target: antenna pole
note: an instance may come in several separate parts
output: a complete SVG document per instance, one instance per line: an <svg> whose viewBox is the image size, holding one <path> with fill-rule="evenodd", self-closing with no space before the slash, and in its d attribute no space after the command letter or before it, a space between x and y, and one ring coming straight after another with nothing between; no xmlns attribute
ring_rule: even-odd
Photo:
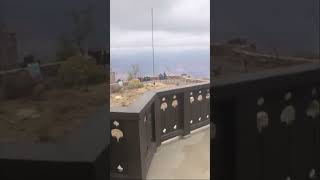
<svg viewBox="0 0 320 180"><path fill-rule="evenodd" d="M153 29L153 8L151 8L152 23L152 50L153 64L153 76L155 79L155 75L154 62L154 44ZM154 80L154 84L155 86L155 82Z"/></svg>

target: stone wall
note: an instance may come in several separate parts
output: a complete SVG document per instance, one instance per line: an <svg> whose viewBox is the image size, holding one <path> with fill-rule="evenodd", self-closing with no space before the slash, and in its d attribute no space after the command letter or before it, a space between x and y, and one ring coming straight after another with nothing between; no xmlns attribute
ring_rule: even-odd
<svg viewBox="0 0 320 180"><path fill-rule="evenodd" d="M28 91L28 89L23 89L24 87L28 88L32 87L34 83L32 80L21 76L25 76L29 74L27 70L24 68L18 68L20 69L15 69L7 71L4 71L0 72L0 99L2 99L6 97L6 91L10 91L10 89L8 89L8 83L12 85L9 86L12 87L12 91L21 91L19 90L20 88L22 92L18 93L22 95L26 93L23 91ZM41 72L44 78L46 78L56 76L61 63L51 63L49 64L41 65Z"/></svg>
<svg viewBox="0 0 320 180"><path fill-rule="evenodd" d="M147 81L149 82L153 81L157 82L175 84L182 84L180 85L187 84L200 83L205 82L209 82L201 79L188 78L180 76L168 76L167 79L163 80L159 80L159 77L151 77L151 81ZM118 83L111 83L110 86L110 92L113 93L118 91L122 88L121 87ZM124 81L123 85L126 86L128 85L128 81ZM142 83L146 83L148 82L144 82Z"/></svg>

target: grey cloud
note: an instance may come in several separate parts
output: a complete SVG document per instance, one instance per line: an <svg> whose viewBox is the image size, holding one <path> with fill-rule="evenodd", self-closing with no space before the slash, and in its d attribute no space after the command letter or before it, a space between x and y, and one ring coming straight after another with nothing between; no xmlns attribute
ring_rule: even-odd
<svg viewBox="0 0 320 180"><path fill-rule="evenodd" d="M146 45L146 46L150 45L151 37L151 8L154 7L154 26L155 44L162 45L193 44L209 44L210 32L210 5L209 7L210 0L152 0L154 1L146 0L111 0L111 47L116 46Z"/></svg>

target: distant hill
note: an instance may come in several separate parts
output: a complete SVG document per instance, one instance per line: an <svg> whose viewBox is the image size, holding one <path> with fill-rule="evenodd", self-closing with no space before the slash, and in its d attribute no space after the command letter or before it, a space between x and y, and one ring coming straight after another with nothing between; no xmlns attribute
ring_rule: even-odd
<svg viewBox="0 0 320 180"><path fill-rule="evenodd" d="M298 54L301 56L314 56L319 54L319 0L310 0L306 1L300 0L266 0L262 1L252 0L216 0L211 3L211 41L218 42L224 42L233 38L239 37L248 39L256 42L257 46L266 51L272 51L273 48L277 48L281 54L295 55Z"/></svg>
<svg viewBox="0 0 320 180"><path fill-rule="evenodd" d="M192 75L196 77L201 77L208 78L210 75L210 52L209 47L195 48L155 48L155 75L165 72L169 75L180 75L184 73ZM116 73L116 77L125 77L130 69L132 64L139 64L141 75L152 75L153 71L152 66L152 52L151 48L130 48L128 49L112 49L110 54L111 58L111 67Z"/></svg>
<svg viewBox="0 0 320 180"><path fill-rule="evenodd" d="M73 31L73 27L72 12L74 9L79 10L83 9L91 5L94 10L94 20L93 24L94 30L91 34L86 43L89 48L104 48L109 47L109 37L108 33L109 29L109 2L102 0L56 0L52 1L34 0L23 1L19 0L0 0L0 22L5 23L8 27L16 32L17 41L18 41L19 60L22 61L23 57L28 54L32 54L44 62L49 61L55 61L56 57L56 52L58 44L58 40L63 32L69 37Z"/></svg>

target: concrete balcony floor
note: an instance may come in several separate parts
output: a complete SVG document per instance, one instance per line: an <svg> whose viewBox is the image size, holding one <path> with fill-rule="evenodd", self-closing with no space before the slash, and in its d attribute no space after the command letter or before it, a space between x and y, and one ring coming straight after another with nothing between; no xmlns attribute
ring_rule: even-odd
<svg viewBox="0 0 320 180"><path fill-rule="evenodd" d="M180 138L168 141L161 145L158 149L152 161L147 177L148 180L169 179L191 179L195 180L200 179L210 179L210 130L209 125L193 132L189 137L185 138Z"/></svg>

